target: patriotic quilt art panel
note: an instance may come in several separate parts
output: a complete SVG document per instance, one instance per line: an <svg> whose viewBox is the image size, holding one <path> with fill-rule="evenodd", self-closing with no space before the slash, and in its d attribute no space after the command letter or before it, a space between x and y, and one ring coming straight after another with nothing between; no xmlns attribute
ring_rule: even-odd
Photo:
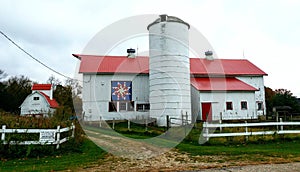
<svg viewBox="0 0 300 172"><path fill-rule="evenodd" d="M131 101L132 99L132 82L130 81L112 81L111 84L111 95L112 101Z"/></svg>

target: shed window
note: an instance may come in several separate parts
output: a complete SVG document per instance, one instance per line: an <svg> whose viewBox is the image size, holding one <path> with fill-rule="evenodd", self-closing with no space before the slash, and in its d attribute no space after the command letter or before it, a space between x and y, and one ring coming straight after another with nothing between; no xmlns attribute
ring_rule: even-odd
<svg viewBox="0 0 300 172"><path fill-rule="evenodd" d="M33 100L39 100L39 97L33 97Z"/></svg>
<svg viewBox="0 0 300 172"><path fill-rule="evenodd" d="M226 102L226 110L233 110L233 107L232 102Z"/></svg>
<svg viewBox="0 0 300 172"><path fill-rule="evenodd" d="M246 110L247 108L247 102L246 101L242 101L241 104L241 108L242 110Z"/></svg>
<svg viewBox="0 0 300 172"><path fill-rule="evenodd" d="M258 102L257 104L258 106L258 110L263 110L263 103L262 102Z"/></svg>

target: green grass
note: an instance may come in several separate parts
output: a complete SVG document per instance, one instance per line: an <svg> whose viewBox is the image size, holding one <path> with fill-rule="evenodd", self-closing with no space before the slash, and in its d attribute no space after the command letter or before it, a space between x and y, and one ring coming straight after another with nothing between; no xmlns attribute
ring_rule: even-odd
<svg viewBox="0 0 300 172"><path fill-rule="evenodd" d="M207 142L202 145L199 145L198 142L199 137L202 131L201 128L196 129L194 128L185 139L183 142L176 146L177 149L182 152L186 152L194 156L201 155L221 155L226 157L226 159L232 160L237 159L241 160L241 159L257 161L261 161L259 157L266 161L271 157L285 158L285 160L289 160L294 161L295 159L300 160L300 139L299 135L295 134L285 135L249 136L248 142L244 136L238 137L232 137L212 138Z"/></svg>
<svg viewBox="0 0 300 172"><path fill-rule="evenodd" d="M300 140L295 140L291 141L286 141L270 142L263 144L257 144L253 143L243 144L221 145L200 145L184 143L180 143L177 147L180 151L188 152L192 155L229 155L227 156L234 155L239 155L244 154L253 155L257 154L277 157L275 156L280 156L284 157L292 155L293 156L300 156Z"/></svg>
<svg viewBox="0 0 300 172"><path fill-rule="evenodd" d="M0 171L10 171L8 172L15 171L17 172L22 171L38 171L36 172L45 171L53 171L66 170L70 169L71 170L75 170L80 167L82 168L87 167L99 162L99 160L103 159L105 152L97 146L90 140L85 140L81 148L80 147L81 152L77 152L47 157L39 158L18 159L6 160L2 160L1 163Z"/></svg>

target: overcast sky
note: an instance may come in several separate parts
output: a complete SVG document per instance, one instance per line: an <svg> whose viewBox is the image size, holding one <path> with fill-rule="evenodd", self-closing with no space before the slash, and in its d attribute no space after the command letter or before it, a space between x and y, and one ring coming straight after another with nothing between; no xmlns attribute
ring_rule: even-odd
<svg viewBox="0 0 300 172"><path fill-rule="evenodd" d="M6 34L37 58L54 69L68 76L74 77L75 69L78 62L71 54L81 52L93 36L104 28L117 21L127 17L144 14L166 14L179 17L200 31L208 40L219 58L246 58L266 72L265 85L273 89L280 88L291 90L294 95L300 97L299 61L300 57L300 1L296 0L269 1L251 0L236 1L232 0L177 1L173 0L169 1L154 0L148 1L117 1L113 0L107 1L89 0L46 0L42 1L36 0L0 0L0 30ZM37 82L43 83L52 75L63 80L63 78L50 71L33 60L18 49L0 34L0 68L10 75L24 75ZM120 55L126 55L124 50Z"/></svg>

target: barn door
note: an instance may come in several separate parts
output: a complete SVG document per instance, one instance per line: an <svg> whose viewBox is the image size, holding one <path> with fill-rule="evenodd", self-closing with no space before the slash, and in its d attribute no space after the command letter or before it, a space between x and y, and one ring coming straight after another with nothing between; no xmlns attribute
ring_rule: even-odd
<svg viewBox="0 0 300 172"><path fill-rule="evenodd" d="M202 111L202 120L205 121L211 121L212 119L212 108L211 103L201 103Z"/></svg>

